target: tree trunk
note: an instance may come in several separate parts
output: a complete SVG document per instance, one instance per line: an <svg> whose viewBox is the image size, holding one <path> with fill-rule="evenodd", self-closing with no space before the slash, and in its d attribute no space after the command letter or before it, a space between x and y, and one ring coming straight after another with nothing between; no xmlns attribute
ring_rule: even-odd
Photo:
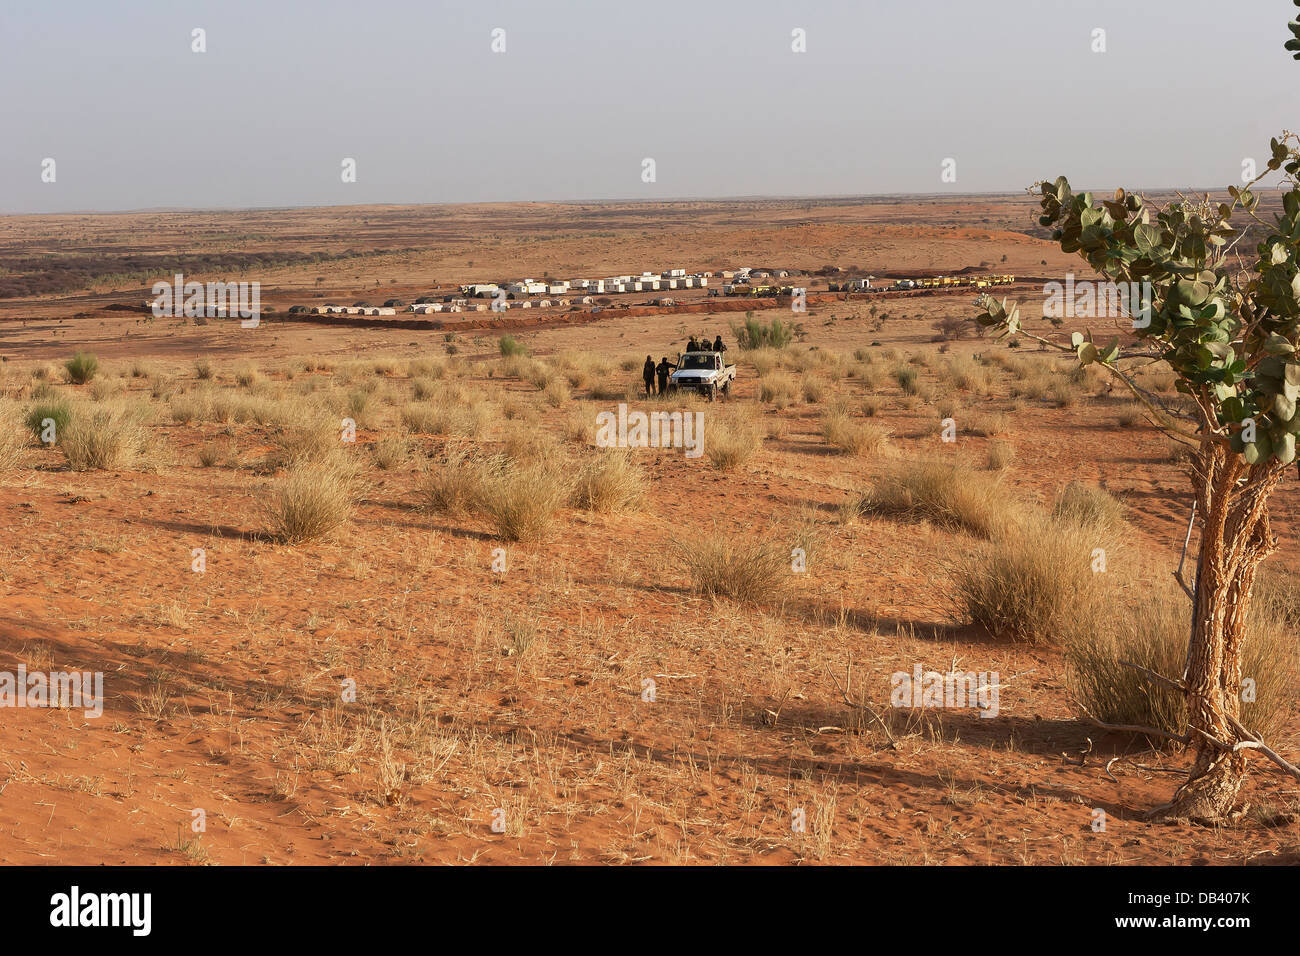
<svg viewBox="0 0 1300 956"><path fill-rule="evenodd" d="M1246 773L1246 752L1231 750L1239 735L1229 721L1240 717L1242 672L1241 649L1258 564L1275 548L1265 502L1281 473L1267 465L1246 466L1239 457L1218 446L1209 446L1198 456L1195 480L1203 521L1198 556L1193 618L1185 676L1189 741L1195 757L1188 781L1178 790L1164 815L1209 824L1228 822L1241 813L1240 796Z"/></svg>

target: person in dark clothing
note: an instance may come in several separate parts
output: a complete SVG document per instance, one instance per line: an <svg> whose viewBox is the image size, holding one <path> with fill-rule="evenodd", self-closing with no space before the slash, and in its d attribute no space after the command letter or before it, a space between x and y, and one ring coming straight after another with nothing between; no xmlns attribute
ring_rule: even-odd
<svg viewBox="0 0 1300 956"><path fill-rule="evenodd" d="M692 335L689 340L687 348L687 352L699 351L699 343L698 338L694 335Z"/></svg>
<svg viewBox="0 0 1300 956"><path fill-rule="evenodd" d="M654 389L656 366L651 356L647 355L643 368L643 376L647 397L653 396L655 393Z"/></svg>
<svg viewBox="0 0 1300 956"><path fill-rule="evenodd" d="M713 344L713 351L721 353L726 351L726 347L722 340L720 333L716 338Z"/></svg>
<svg viewBox="0 0 1300 956"><path fill-rule="evenodd" d="M676 369L676 365L669 362L666 356L664 356L656 369L657 374L659 394L663 395L667 393L668 381L669 376L672 370Z"/></svg>

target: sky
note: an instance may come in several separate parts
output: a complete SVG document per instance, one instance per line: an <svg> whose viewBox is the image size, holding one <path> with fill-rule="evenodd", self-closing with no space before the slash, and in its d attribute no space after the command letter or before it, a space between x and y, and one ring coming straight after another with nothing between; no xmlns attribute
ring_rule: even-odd
<svg viewBox="0 0 1300 956"><path fill-rule="evenodd" d="M1244 159L1266 162L1269 136L1300 125L1300 66L1281 48L1297 10L1288 0L665 0L349 0L0 0L0 213L542 200L607 200L1012 191L1064 173L1077 185L1100 188L1220 187L1240 181ZM207 52L192 51L194 29L203 29ZM343 160L355 160L355 182L343 182ZM493 30L504 30L504 52L493 51ZM1097 29L1104 30L1105 52L1094 52Z"/></svg>

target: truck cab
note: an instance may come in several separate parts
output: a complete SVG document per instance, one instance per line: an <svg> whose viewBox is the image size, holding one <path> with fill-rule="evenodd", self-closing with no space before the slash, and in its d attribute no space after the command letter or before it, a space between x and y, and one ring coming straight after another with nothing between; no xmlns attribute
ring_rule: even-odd
<svg viewBox="0 0 1300 956"><path fill-rule="evenodd" d="M674 389L690 389L695 390L713 400L719 392L728 393L736 372L736 365L726 365L722 352L700 350L679 354L677 368L670 377L670 386Z"/></svg>

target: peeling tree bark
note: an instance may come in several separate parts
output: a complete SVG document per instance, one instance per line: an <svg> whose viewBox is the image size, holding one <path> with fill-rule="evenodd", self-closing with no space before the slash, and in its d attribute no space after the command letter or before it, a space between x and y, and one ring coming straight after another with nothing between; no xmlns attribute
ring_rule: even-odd
<svg viewBox="0 0 1300 956"><path fill-rule="evenodd" d="M1246 775L1246 751L1232 749L1239 736L1231 722L1239 720L1242 678L1241 650L1258 564L1276 548L1267 513L1267 500L1282 471L1268 464L1247 466L1240 457L1217 443L1205 443L1196 459L1194 483L1202 516L1192 628L1185 676L1188 724L1195 759L1188 780L1176 793L1163 815L1210 824L1229 822L1241 811L1240 796Z"/></svg>

